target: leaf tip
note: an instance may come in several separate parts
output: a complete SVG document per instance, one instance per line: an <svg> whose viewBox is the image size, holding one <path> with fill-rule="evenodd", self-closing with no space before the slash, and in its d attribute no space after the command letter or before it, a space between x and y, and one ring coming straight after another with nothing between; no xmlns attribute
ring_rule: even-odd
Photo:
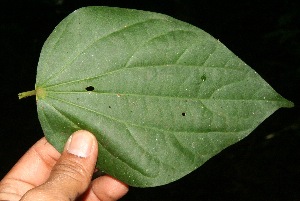
<svg viewBox="0 0 300 201"><path fill-rule="evenodd" d="M287 101L286 106L287 108L291 108L294 107L294 103L290 101Z"/></svg>

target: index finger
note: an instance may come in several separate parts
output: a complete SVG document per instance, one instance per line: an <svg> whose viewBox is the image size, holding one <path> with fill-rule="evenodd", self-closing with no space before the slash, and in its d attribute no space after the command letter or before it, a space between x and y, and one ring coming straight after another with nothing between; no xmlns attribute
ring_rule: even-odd
<svg viewBox="0 0 300 201"><path fill-rule="evenodd" d="M0 183L0 200L1 200L8 195L21 198L27 191L45 182L49 176L52 169L56 162L60 158L60 153L51 145L47 141L44 136L28 150L23 156L14 166L10 171L2 180Z"/></svg>

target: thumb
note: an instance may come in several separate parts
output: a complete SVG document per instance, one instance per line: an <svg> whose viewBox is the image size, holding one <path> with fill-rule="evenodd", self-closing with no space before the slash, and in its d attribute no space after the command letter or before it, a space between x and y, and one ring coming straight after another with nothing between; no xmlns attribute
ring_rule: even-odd
<svg viewBox="0 0 300 201"><path fill-rule="evenodd" d="M92 134L87 131L80 130L76 132L71 136L67 142L64 150L60 158L56 164L53 168L49 178L44 184L27 192L21 200L23 201L40 200L45 200L49 201L51 200L72 201L85 192L89 185L91 181L92 174L93 174L97 158L98 151L97 142L96 138Z"/></svg>

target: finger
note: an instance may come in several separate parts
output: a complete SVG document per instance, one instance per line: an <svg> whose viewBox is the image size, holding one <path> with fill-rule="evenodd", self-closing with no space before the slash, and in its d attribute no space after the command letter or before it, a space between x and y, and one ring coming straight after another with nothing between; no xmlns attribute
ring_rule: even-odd
<svg viewBox="0 0 300 201"><path fill-rule="evenodd" d="M77 131L70 137L60 158L57 162L52 171L48 180L42 185L27 192L21 200L23 201L40 200L58 200L62 201L67 200L74 200L85 191L88 187L90 183L91 179L95 166L97 158L98 151L97 142L96 138L90 133L86 131Z"/></svg>
<svg viewBox="0 0 300 201"><path fill-rule="evenodd" d="M59 158L60 154L53 146L49 144L45 138L42 138L30 148L18 162L14 166L8 174L4 177L0 183L0 200L18 200L29 190L45 182L48 178L53 167Z"/></svg>
<svg viewBox="0 0 300 201"><path fill-rule="evenodd" d="M90 201L113 201L118 200L125 195L128 191L128 185L125 184L111 177L111 176L106 175L98 178L93 181L92 184L87 192L83 198L83 200Z"/></svg>

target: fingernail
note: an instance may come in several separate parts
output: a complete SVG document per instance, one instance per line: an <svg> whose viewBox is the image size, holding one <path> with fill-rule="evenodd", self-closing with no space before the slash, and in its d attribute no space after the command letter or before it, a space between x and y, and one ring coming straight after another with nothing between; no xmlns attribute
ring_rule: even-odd
<svg viewBox="0 0 300 201"><path fill-rule="evenodd" d="M67 143L67 151L70 153L79 157L81 157L85 158L90 155L92 149L93 143L93 137L91 133L85 132L79 131L81 132L76 132L72 135L70 137Z"/></svg>

